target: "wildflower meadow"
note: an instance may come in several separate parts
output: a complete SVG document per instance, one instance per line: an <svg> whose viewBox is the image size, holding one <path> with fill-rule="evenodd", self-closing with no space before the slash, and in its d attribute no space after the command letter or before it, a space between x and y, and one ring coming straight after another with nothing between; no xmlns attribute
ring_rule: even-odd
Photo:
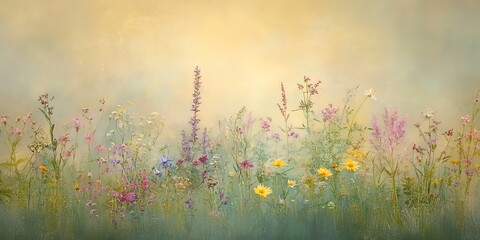
<svg viewBox="0 0 480 240"><path fill-rule="evenodd" d="M226 113L231 116L219 120L217 125L209 126L202 123L202 106L209 103L202 100L202 89L209 88L207 76L203 76L200 67L195 67L192 77L193 90L190 118L184 120L183 130L173 139L162 137L165 129L169 127L168 116L161 116L155 112L142 116L135 114L134 106L128 103L117 103L101 98L95 106L77 109L79 114L66 119L56 118L56 103L62 101L47 93L38 97L37 109L27 109L22 117L0 112L1 159L0 164L0 233L1 239L477 239L480 234L480 212L478 207L480 171L479 89L464 93L464 97L471 102L471 111L457 117L457 123L446 125L429 110L407 119L400 109L387 108L368 117L366 122L359 117L366 106L382 99L370 86L357 86L346 90L343 101L320 104L318 96L323 82L300 76L296 86L279 82L271 88L277 90L277 115L265 116L250 111L245 107ZM295 99L288 95L286 89L298 89L301 99ZM301 117L301 122L291 120L293 115Z"/></svg>

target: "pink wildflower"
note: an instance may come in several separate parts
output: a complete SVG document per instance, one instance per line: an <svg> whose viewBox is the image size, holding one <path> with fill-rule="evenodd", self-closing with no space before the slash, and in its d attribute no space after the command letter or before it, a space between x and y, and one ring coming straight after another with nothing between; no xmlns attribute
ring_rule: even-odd
<svg viewBox="0 0 480 240"><path fill-rule="evenodd" d="M91 133L86 133L84 137L84 139L86 143L90 143L94 141L94 135Z"/></svg>
<svg viewBox="0 0 480 240"><path fill-rule="evenodd" d="M240 167L241 167L245 170L247 170L254 167L253 163L247 160L245 160L239 163Z"/></svg>
<svg viewBox="0 0 480 240"><path fill-rule="evenodd" d="M270 126L271 128L270 124L272 120L269 116L266 120L262 120L262 126L261 126L264 131L265 132L269 132L270 130Z"/></svg>
<svg viewBox="0 0 480 240"><path fill-rule="evenodd" d="M471 122L471 119L469 115L464 115L466 116L462 116L460 119L463 125L465 125Z"/></svg>
<svg viewBox="0 0 480 240"><path fill-rule="evenodd" d="M130 192L125 195L125 200L129 202L134 202L136 199L136 194L134 192Z"/></svg>
<svg viewBox="0 0 480 240"><path fill-rule="evenodd" d="M324 122L334 120L336 116L336 114L338 110L338 108L334 108L331 103L329 106L322 110L323 120Z"/></svg>
<svg viewBox="0 0 480 240"><path fill-rule="evenodd" d="M72 126L76 129L77 133L79 129L81 124L80 123L80 119L78 117L74 117L72 120Z"/></svg>
<svg viewBox="0 0 480 240"><path fill-rule="evenodd" d="M22 117L23 124L24 123L26 123L30 118L31 120L32 114L33 113L28 113L28 114Z"/></svg>
<svg viewBox="0 0 480 240"><path fill-rule="evenodd" d="M472 132L468 131L467 133L466 131L466 139L469 141L473 140L472 139L472 134L473 136L475 141L480 142L480 131L476 129L473 129Z"/></svg>
<svg viewBox="0 0 480 240"><path fill-rule="evenodd" d="M383 130L379 125L378 121L376 117L374 118L373 127L374 132L372 134L370 141L372 145L377 151L382 152L393 153L396 148L400 143L400 141L405 135L406 122L405 118L399 118L397 112L395 111L391 113L386 108L383 115Z"/></svg>
<svg viewBox="0 0 480 240"><path fill-rule="evenodd" d="M142 178L142 180L141 185L144 190L148 189L149 185L149 181L148 179L145 171L142 171L140 174L140 175Z"/></svg>
<svg viewBox="0 0 480 240"><path fill-rule="evenodd" d="M22 133L23 132L19 129L17 128L13 128L12 126L12 129L10 133L10 135L16 137L21 135Z"/></svg>
<svg viewBox="0 0 480 240"><path fill-rule="evenodd" d="M70 150L65 151L64 156L67 158L71 157L73 149L68 149Z"/></svg>
<svg viewBox="0 0 480 240"><path fill-rule="evenodd" d="M65 146L70 140L70 139L68 135L69 134L65 134L65 135L60 136L58 139L61 145Z"/></svg>
<svg viewBox="0 0 480 240"><path fill-rule="evenodd" d="M200 162L205 164L206 163L208 159L207 156L204 155L202 156L198 159Z"/></svg>
<svg viewBox="0 0 480 240"><path fill-rule="evenodd" d="M103 152L105 148L103 145L100 144L96 146L95 149L97 152L98 153Z"/></svg>
<svg viewBox="0 0 480 240"><path fill-rule="evenodd" d="M192 165L194 166L198 166L200 162L198 159L194 159L193 161L192 159Z"/></svg>
<svg viewBox="0 0 480 240"><path fill-rule="evenodd" d="M296 139L299 137L299 134L292 130L288 132L288 137Z"/></svg>

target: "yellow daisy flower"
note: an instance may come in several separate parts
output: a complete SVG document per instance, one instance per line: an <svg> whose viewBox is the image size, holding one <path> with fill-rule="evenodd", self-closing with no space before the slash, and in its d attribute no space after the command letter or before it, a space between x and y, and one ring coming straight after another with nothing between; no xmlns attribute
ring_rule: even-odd
<svg viewBox="0 0 480 240"><path fill-rule="evenodd" d="M39 167L39 168L42 174L43 173L44 173L48 171L49 170L46 166L42 165L40 166Z"/></svg>
<svg viewBox="0 0 480 240"><path fill-rule="evenodd" d="M285 166L285 162L281 159L277 159L273 161L272 162L273 166L276 166L274 167L279 168Z"/></svg>
<svg viewBox="0 0 480 240"><path fill-rule="evenodd" d="M317 173L322 177L326 179L332 175L332 172L329 170L325 168L321 167L318 170L317 168Z"/></svg>
<svg viewBox="0 0 480 240"><path fill-rule="evenodd" d="M288 180L288 186L292 188L296 186L296 181L290 180Z"/></svg>
<svg viewBox="0 0 480 240"><path fill-rule="evenodd" d="M265 198L270 194L272 193L272 190L270 188L263 186L265 185L259 184L255 189L254 187L254 192L258 195L259 195Z"/></svg>
<svg viewBox="0 0 480 240"><path fill-rule="evenodd" d="M346 169L350 171L355 172L357 169L358 171L359 166L358 162L351 159L347 159L343 164L345 168Z"/></svg>

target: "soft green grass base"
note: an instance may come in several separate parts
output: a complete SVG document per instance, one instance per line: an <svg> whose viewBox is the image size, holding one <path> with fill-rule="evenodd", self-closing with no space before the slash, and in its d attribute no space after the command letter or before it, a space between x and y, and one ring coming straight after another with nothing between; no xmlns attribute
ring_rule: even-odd
<svg viewBox="0 0 480 240"><path fill-rule="evenodd" d="M311 208L300 209L295 213L279 214L270 212L211 216L201 210L192 209L180 214L158 215L146 212L139 216L127 215L124 220L114 223L108 218L89 216L86 212L82 213L75 212L56 214L35 210L28 213L4 207L0 208L0 236L4 239L478 239L480 232L478 224L480 219L471 214L465 216L463 224L456 221L451 211L422 214L423 219L415 218L413 209L403 210L400 222L394 225L392 219L382 219L374 211L366 212L361 217L352 210L346 209Z"/></svg>

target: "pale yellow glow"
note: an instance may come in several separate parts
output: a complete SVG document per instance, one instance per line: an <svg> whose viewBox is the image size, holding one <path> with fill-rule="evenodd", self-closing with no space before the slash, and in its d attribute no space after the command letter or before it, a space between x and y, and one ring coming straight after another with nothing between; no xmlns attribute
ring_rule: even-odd
<svg viewBox="0 0 480 240"><path fill-rule="evenodd" d="M122 104L131 99L139 112L159 111L173 129L184 127L189 119L194 66L199 65L203 76L201 116L203 126L212 127L219 117L235 114L244 105L257 117L271 116L280 123L276 103L280 101L280 82L285 83L291 110L298 106L299 96L296 83L302 81L304 75L323 81L319 95L314 97L317 113L329 103L339 104L348 88L360 85L360 96L365 89L376 88L378 100L367 105L361 117L369 121L373 113L378 113L386 106L398 109L414 121L421 112L431 108L437 109L437 113L445 122L453 122L468 111L475 89L479 87L480 31L477 25L480 20L477 2L432 1L428 4L415 1L364 3L357 1L164 1L157 0L132 1L102 1L96 0L70 1L56 0L48 1L4 0L0 9L0 73L2 104L1 113L19 114L28 111L35 111L36 97L45 92L55 95L60 119L68 119L79 112L82 106L92 106L103 96L111 105ZM297 122L302 117L300 113L291 116Z"/></svg>

